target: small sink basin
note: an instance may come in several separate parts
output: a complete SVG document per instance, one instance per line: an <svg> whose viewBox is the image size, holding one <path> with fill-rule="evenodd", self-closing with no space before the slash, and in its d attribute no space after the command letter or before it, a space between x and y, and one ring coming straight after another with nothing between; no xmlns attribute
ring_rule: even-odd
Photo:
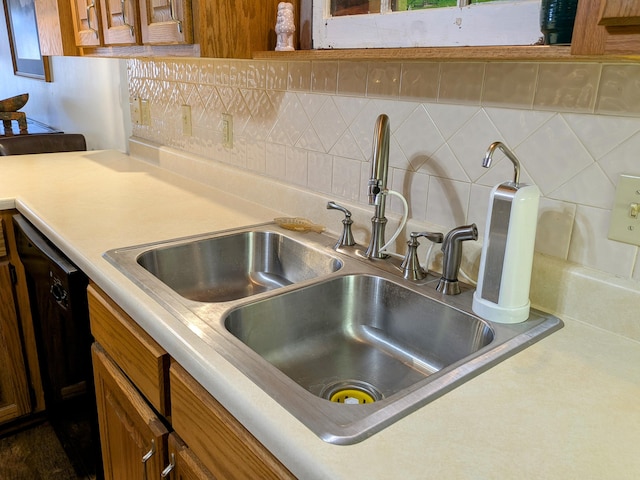
<svg viewBox="0 0 640 480"><path fill-rule="evenodd" d="M318 250L313 249L280 233L265 231L246 231L210 238L186 241L175 245L152 248L137 257L137 263L184 298L199 302L225 302L254 295L334 272L343 265L339 260Z"/></svg>
<svg viewBox="0 0 640 480"><path fill-rule="evenodd" d="M225 318L225 327L238 339L305 389L325 399L350 403L369 403L389 397L485 347L494 339L493 331L485 322L414 292L381 277L362 275L351 275L338 278L237 308ZM353 391L350 398L344 391Z"/></svg>

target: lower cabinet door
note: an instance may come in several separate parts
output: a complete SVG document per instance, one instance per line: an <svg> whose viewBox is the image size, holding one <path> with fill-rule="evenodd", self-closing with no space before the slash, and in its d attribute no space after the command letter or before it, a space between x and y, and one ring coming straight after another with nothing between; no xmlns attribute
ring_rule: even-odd
<svg viewBox="0 0 640 480"><path fill-rule="evenodd" d="M9 262L0 262L0 424L27 414L31 411L31 406L28 383L26 375L26 368L22 351L22 344L19 329L19 321L15 306L13 292L13 284L11 278Z"/></svg>
<svg viewBox="0 0 640 480"><path fill-rule="evenodd" d="M164 424L117 366L108 356L99 344L95 343L92 348L92 353L100 435L105 477L106 480L136 480L159 479L166 462L166 446L168 431Z"/></svg>

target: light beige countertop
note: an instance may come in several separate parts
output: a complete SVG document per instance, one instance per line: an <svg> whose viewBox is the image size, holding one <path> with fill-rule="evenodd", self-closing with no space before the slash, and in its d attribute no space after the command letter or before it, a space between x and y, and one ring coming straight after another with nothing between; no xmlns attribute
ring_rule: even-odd
<svg viewBox="0 0 640 480"><path fill-rule="evenodd" d="M263 202L250 202L228 192L241 193L234 176L249 175L231 171L217 182L228 191L210 188L118 152L107 151L0 157L0 209L17 208L132 316L148 332L298 477L320 479L387 478L486 479L636 479L640 470L640 343L562 314L565 327L362 442L351 446L337 446L323 442L252 382L101 257L109 249L263 222L281 214L265 195ZM319 201L291 188L286 190L301 206ZM271 182L255 176L256 182ZM273 187L280 192L285 188L281 185Z"/></svg>

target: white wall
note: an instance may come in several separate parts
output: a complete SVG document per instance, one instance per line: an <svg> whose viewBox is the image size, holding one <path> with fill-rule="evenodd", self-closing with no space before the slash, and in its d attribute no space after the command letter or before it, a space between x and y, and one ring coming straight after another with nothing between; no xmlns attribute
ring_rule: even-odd
<svg viewBox="0 0 640 480"><path fill-rule="evenodd" d="M88 149L113 149L127 151L131 127L128 100L127 68L125 60L109 58L67 57L51 57L51 66L53 81L49 83L42 81L14 75L4 13L4 9L0 8L0 99L23 93L29 93L30 98L26 106L22 109L28 117L62 130L68 133L81 133L85 135Z"/></svg>

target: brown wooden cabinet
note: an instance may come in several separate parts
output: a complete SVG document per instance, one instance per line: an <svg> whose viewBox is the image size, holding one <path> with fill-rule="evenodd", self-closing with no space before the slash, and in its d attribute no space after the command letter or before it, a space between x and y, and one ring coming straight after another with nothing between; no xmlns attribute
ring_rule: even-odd
<svg viewBox="0 0 640 480"><path fill-rule="evenodd" d="M105 45L135 45L141 43L140 25L137 0L100 0L100 7L102 27L103 39Z"/></svg>
<svg viewBox="0 0 640 480"><path fill-rule="evenodd" d="M640 25L640 3L636 2L630 2L627 0L607 0L602 3L599 24L609 26Z"/></svg>
<svg viewBox="0 0 640 480"><path fill-rule="evenodd" d="M190 0L140 0L140 19L142 42L148 45L157 45L188 44L193 43L193 38L192 5Z"/></svg>
<svg viewBox="0 0 640 480"><path fill-rule="evenodd" d="M158 415L150 407L134 386L98 344L92 346L92 355L98 412L99 427L105 480L132 480L154 478L159 478L166 461L166 440L169 432Z"/></svg>
<svg viewBox="0 0 640 480"><path fill-rule="evenodd" d="M65 0L70 1L72 13L76 46L90 48L104 46L167 45L188 44L193 43L193 20L191 0Z"/></svg>
<svg viewBox="0 0 640 480"><path fill-rule="evenodd" d="M175 362L171 364L170 373L172 409L172 426L206 468L212 472L216 478L235 479L255 478L266 479L291 479L295 478L261 443L212 396L179 365Z"/></svg>
<svg viewBox="0 0 640 480"><path fill-rule="evenodd" d="M640 3L619 0L592 0L586 1L582 0L578 2L577 10L571 49L572 55L640 55Z"/></svg>
<svg viewBox="0 0 640 480"><path fill-rule="evenodd" d="M16 210L0 211L0 424L44 410L44 395L40 375L34 334L24 269L18 258L11 219Z"/></svg>
<svg viewBox="0 0 640 480"><path fill-rule="evenodd" d="M98 0L69 0L71 7L71 13L74 31L75 44L79 47L96 47L102 45L100 5Z"/></svg>
<svg viewBox="0 0 640 480"><path fill-rule="evenodd" d="M152 439L156 450L147 463L146 478L160 478L161 471L173 464L170 478L187 480L260 478L265 479L286 479L295 478L273 455L175 361L170 361L168 354L98 287L91 283L88 289L89 306L92 332L96 340L92 350L105 478L135 480L143 478L142 457L151 450ZM174 431L167 447L168 424ZM170 401L164 396L170 394Z"/></svg>
<svg viewBox="0 0 640 480"><path fill-rule="evenodd" d="M44 56L59 55L76 55L79 53L75 43L70 0L35 0L35 10L41 54Z"/></svg>

